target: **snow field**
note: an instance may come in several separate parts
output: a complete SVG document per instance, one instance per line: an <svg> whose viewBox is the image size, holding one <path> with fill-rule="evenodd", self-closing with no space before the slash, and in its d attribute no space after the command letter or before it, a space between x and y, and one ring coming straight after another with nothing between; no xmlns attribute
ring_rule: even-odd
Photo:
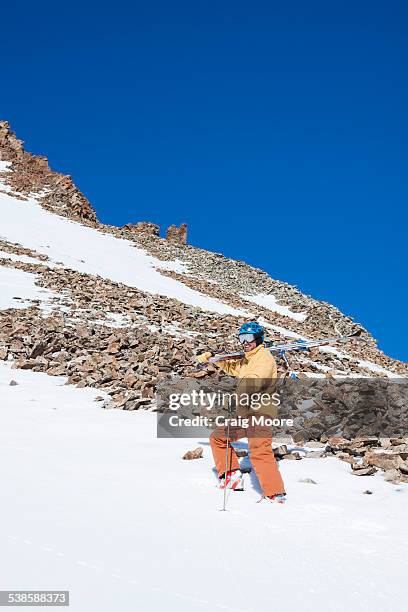
<svg viewBox="0 0 408 612"><path fill-rule="evenodd" d="M131 242L117 238L51 213L43 209L34 198L22 202L6 194L0 193L0 208L2 221L0 238L21 244L38 252L49 256L52 262L61 261L66 268L107 278L150 293L164 295L190 305L221 314L240 314L242 312L218 300L191 289L180 282L161 274L156 268L183 272L185 268L180 262L164 262L151 256ZM20 222L24 214L24 223Z"/></svg>
<svg viewBox="0 0 408 612"><path fill-rule="evenodd" d="M229 493L226 513L220 512L223 491L216 489L208 440L157 440L155 414L146 412L103 411L95 400L98 390L67 387L63 378L13 369L7 363L0 363L0 476L2 484L2 520L0 524L0 560L2 589L70 589L72 612L153 611L256 611L273 608L277 602L288 610L319 611L367 610L386 612L400 608L405 594L405 559L407 534L408 485L388 485L381 476L361 477L351 476L349 465L336 459L311 459L280 462L288 494L288 503L284 506L256 502L260 495L255 477L243 493ZM205 450L203 460L181 461L182 453L201 444ZM299 482L307 477L318 484ZM18 381L18 386L8 386L11 379ZM373 495L362 494L368 488Z"/></svg>

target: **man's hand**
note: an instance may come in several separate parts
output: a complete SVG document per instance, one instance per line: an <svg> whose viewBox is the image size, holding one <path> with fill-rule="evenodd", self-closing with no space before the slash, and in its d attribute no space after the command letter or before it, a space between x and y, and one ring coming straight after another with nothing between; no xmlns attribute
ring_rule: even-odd
<svg viewBox="0 0 408 612"><path fill-rule="evenodd" d="M211 352L205 352L201 354L196 356L195 359L197 361L200 363L207 363L212 354Z"/></svg>

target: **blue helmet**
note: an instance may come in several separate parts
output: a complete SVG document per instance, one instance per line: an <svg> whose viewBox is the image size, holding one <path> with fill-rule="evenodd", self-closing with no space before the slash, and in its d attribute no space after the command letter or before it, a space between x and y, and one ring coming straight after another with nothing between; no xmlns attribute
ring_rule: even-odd
<svg viewBox="0 0 408 612"><path fill-rule="evenodd" d="M264 336L264 328L256 322L251 321L253 322L244 323L239 330L238 335L245 334L252 334L254 335L256 339L258 339L262 342L263 342Z"/></svg>

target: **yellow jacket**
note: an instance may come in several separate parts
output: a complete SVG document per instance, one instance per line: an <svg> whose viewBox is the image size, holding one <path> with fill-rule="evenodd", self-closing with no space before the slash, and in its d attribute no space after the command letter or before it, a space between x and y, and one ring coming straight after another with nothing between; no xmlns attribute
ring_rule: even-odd
<svg viewBox="0 0 408 612"><path fill-rule="evenodd" d="M240 395L244 393L248 394L261 393L272 395L274 391L276 380L278 376L276 362L270 351L261 344L245 354L243 358L234 360L217 361L214 365L221 369L226 373L239 379L238 382L236 392ZM277 409L272 401L267 405L263 405L257 409L258 413L275 417L277 414ZM212 353L205 353L198 357L199 362L207 362ZM241 410L243 407L241 402L239 413L248 412L247 410Z"/></svg>
<svg viewBox="0 0 408 612"><path fill-rule="evenodd" d="M277 379L277 368L275 360L270 351L265 348L263 343L245 354L243 358L235 360L218 361L214 364L228 374L241 379L247 378L264 379Z"/></svg>

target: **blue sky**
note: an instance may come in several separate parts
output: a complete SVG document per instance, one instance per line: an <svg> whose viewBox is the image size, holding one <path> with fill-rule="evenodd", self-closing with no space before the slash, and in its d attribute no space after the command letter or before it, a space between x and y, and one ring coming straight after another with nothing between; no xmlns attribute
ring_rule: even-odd
<svg viewBox="0 0 408 612"><path fill-rule="evenodd" d="M52 168L71 174L92 203L103 222L120 225L141 220L155 221L164 229L172 223L188 222L190 244L216 251L267 270L271 276L297 285L302 291L332 303L367 326L387 354L408 362L406 325L408 81L406 74L408 10L405 2L241 2L177 2L54 3L8 4L2 6L0 117L9 120L30 151L48 156Z"/></svg>

